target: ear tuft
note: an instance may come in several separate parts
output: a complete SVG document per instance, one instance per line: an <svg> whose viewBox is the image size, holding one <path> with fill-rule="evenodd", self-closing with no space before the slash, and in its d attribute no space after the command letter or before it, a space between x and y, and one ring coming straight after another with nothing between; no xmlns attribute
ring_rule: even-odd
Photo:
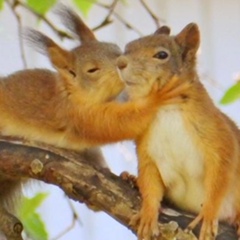
<svg viewBox="0 0 240 240"><path fill-rule="evenodd" d="M51 47L55 46L56 44L53 40L48 37L40 32L30 28L25 28L23 33L23 37L30 47L32 47L42 54L48 54L48 48Z"/></svg>
<svg viewBox="0 0 240 240"><path fill-rule="evenodd" d="M38 31L31 29L26 29L24 32L24 37L27 42L31 45L39 52L44 54L48 56L53 66L57 69L65 69L69 67L72 63L72 61L73 61L71 52L65 50L59 46L51 39L45 35Z"/></svg>
<svg viewBox="0 0 240 240"><path fill-rule="evenodd" d="M61 21L67 29L71 31L71 33L75 35L82 43L92 41L97 41L93 32L83 21L79 16L78 14L68 7L63 4L58 4L57 8L54 11L59 17Z"/></svg>
<svg viewBox="0 0 240 240"><path fill-rule="evenodd" d="M154 32L154 35L161 34L170 35L170 33L171 29L167 26L163 26L159 28Z"/></svg>

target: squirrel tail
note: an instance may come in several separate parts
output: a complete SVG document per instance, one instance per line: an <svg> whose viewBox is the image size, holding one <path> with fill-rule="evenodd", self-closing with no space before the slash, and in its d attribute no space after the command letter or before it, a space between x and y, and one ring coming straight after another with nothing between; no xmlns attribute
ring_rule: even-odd
<svg viewBox="0 0 240 240"><path fill-rule="evenodd" d="M0 193L0 205L7 209L7 210L15 212L16 210L16 206L22 194L22 182L19 181L19 179L6 179L2 178L2 180L0 175L0 186L1 184Z"/></svg>

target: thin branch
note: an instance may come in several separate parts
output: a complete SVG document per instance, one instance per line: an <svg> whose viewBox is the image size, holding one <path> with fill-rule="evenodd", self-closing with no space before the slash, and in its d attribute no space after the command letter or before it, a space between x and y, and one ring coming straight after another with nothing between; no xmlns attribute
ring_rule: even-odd
<svg viewBox="0 0 240 240"><path fill-rule="evenodd" d="M135 31L139 36L143 36L143 34L136 28L132 25L126 21L125 20L125 19L118 14L116 13L114 13L114 15L118 21L120 21L127 29Z"/></svg>
<svg viewBox="0 0 240 240"><path fill-rule="evenodd" d="M26 4L23 2L19 0L16 0L16 5L19 6L33 14L36 18L40 19L46 23L60 39L66 38L69 39L73 39L71 35L70 35L66 32L59 29L44 15L40 14L39 13L35 11Z"/></svg>
<svg viewBox="0 0 240 240"><path fill-rule="evenodd" d="M22 36L22 32L23 28L20 15L16 12L16 8L18 3L16 2L18 1L13 2L13 4L11 4L9 0L5 0L11 10L17 21L18 27L18 31L19 45L21 57L23 63L23 67L26 68L27 68L27 63L24 49L24 45Z"/></svg>
<svg viewBox="0 0 240 240"><path fill-rule="evenodd" d="M145 2L144 0L140 0L140 1L142 5L148 13L152 18L155 23L157 28L161 27L160 26L160 19L156 16Z"/></svg>
<svg viewBox="0 0 240 240"><path fill-rule="evenodd" d="M102 28L107 26L108 25L112 23L112 22L113 21L108 18L104 18L104 20L99 24L93 28L91 29L94 31L96 31Z"/></svg>
<svg viewBox="0 0 240 240"><path fill-rule="evenodd" d="M71 201L68 197L66 197L66 201L67 201L69 206L72 213L72 221L68 227L67 227L60 233L56 236L51 239L52 240L57 240L64 236L65 235L69 232L75 227L76 223L78 223L81 227L82 225L82 224L78 215Z"/></svg>
<svg viewBox="0 0 240 240"><path fill-rule="evenodd" d="M93 28L94 31L106 26L107 25L113 22L110 20L110 16L114 16L118 21L124 25L127 29L135 31L139 36L140 36L144 35L136 28L128 22L122 17L117 13L115 11L116 6L119 1L120 0L114 0L112 4L108 5L102 3L96 2L94 3L95 5L105 9L109 10L108 14L100 24Z"/></svg>
<svg viewBox="0 0 240 240"><path fill-rule="evenodd" d="M107 15L101 23L93 29L93 31L97 30L113 22L111 21L113 20L110 20L111 15L112 15L115 8L119 0L113 0L112 4L108 6L107 5L108 10L109 10Z"/></svg>
<svg viewBox="0 0 240 240"><path fill-rule="evenodd" d="M67 196L68 195L65 195L66 199L66 201L67 201L70 208L73 214L73 219L76 219L77 223L78 221L79 226L83 226L83 224L80 219L80 217L79 217L77 212L72 202Z"/></svg>

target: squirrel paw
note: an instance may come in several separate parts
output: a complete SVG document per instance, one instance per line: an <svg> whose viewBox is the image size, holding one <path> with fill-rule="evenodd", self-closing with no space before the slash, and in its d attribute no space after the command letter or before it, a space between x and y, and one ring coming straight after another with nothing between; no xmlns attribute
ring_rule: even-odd
<svg viewBox="0 0 240 240"><path fill-rule="evenodd" d="M138 186L137 182L137 178L136 176L131 174L126 171L125 171L120 174L120 178L127 182L129 184L131 184L129 185L133 188L139 189Z"/></svg>
<svg viewBox="0 0 240 240"><path fill-rule="evenodd" d="M137 233L138 237L139 240L150 240L153 238L151 237L155 237L159 236L159 230L157 218L157 217L150 214L150 212L147 216L142 214L142 212L140 212L134 215L133 216L129 224L131 226L137 229Z"/></svg>
<svg viewBox="0 0 240 240"><path fill-rule="evenodd" d="M186 232L193 230L202 220L202 224L199 237L199 240L212 240L216 239L216 238L218 231L218 220L215 219L215 220L208 221L204 219L204 217L201 213L190 223L185 231L188 231Z"/></svg>

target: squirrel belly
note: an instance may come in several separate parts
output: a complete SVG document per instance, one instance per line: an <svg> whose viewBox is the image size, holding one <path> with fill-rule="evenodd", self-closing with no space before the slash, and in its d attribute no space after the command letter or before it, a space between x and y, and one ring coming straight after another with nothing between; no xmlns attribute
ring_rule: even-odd
<svg viewBox="0 0 240 240"><path fill-rule="evenodd" d="M150 129L149 128L148 139L149 143L147 149L149 156L155 161L163 180L165 187L165 197L171 202L182 209L195 213L200 212L204 199L205 194L204 189L204 157L203 153L199 148L196 142L194 142L192 136L198 137L197 131L192 128L186 127L191 125L190 121L183 117L183 109L176 105L170 105L160 109ZM229 193L225 198L219 214L219 219L234 219L234 209L233 194Z"/></svg>

